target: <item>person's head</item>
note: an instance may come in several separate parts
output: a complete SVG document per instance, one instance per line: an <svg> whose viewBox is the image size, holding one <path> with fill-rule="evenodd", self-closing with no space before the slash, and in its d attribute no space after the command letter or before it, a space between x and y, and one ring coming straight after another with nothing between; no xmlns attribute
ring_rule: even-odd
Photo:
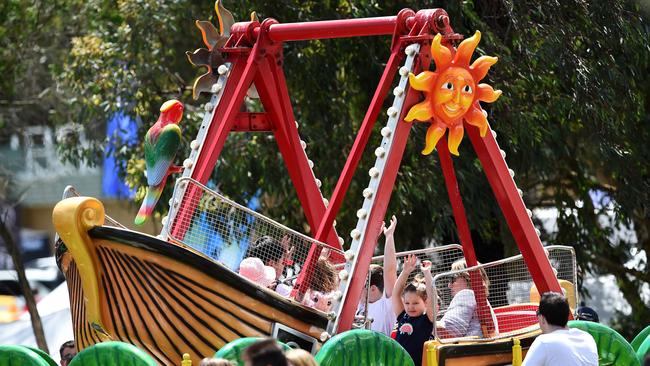
<svg viewBox="0 0 650 366"><path fill-rule="evenodd" d="M286 355L289 365L294 366L318 366L318 365L314 358L310 353L305 350L301 349L292 349L287 352Z"/></svg>
<svg viewBox="0 0 650 366"><path fill-rule="evenodd" d="M73 339L62 344L59 351L61 360L60 362L61 366L67 366L74 357L75 357L77 353L75 343Z"/></svg>
<svg viewBox="0 0 650 366"><path fill-rule="evenodd" d="M323 293L328 293L337 289L339 284L338 279L338 274L334 266L325 258L319 258L314 266L312 278L310 284L310 289Z"/></svg>
<svg viewBox="0 0 650 366"><path fill-rule="evenodd" d="M245 349L242 358L245 361L244 366L288 366L288 363L283 351L277 343L275 339L271 338L266 338L254 343Z"/></svg>
<svg viewBox="0 0 650 366"><path fill-rule="evenodd" d="M372 264L369 269L370 273L370 279L368 293L368 300L370 303L374 303L382 298L384 293L384 282L383 269L381 266Z"/></svg>
<svg viewBox="0 0 650 366"><path fill-rule="evenodd" d="M204 359L200 361L199 366L235 366L233 363L226 359L220 358L204 358Z"/></svg>
<svg viewBox="0 0 650 366"><path fill-rule="evenodd" d="M578 320L589 321L598 323L599 321L599 317L596 311L593 309L589 307L585 306L582 306L577 309L577 315L576 319Z"/></svg>
<svg viewBox="0 0 650 366"><path fill-rule="evenodd" d="M471 289L471 285L469 272L461 272L452 276L452 279L450 280L449 287L451 291L451 295L454 296L462 290L467 289ZM465 259L460 259L452 263L451 267L451 271L465 270L467 266ZM489 280L487 274L482 267L479 271L486 291L486 295L488 294L489 286ZM476 263L480 264L479 262Z"/></svg>
<svg viewBox="0 0 650 366"><path fill-rule="evenodd" d="M552 331L558 327L562 328L566 327L569 318L570 308L567 300L565 296L559 293L551 292L542 293L537 313L538 319L543 333L547 333Z"/></svg>
<svg viewBox="0 0 650 366"><path fill-rule="evenodd" d="M262 259L265 265L273 267L276 273L276 279L280 278L284 270L285 248L279 241L269 236L262 236L255 241L249 248L246 254L246 257L256 257Z"/></svg>
<svg viewBox="0 0 650 366"><path fill-rule="evenodd" d="M416 281L408 284L404 289L402 293L402 301L404 310L408 316L412 317L416 317L421 315L425 313L427 306L427 296L426 289L425 285Z"/></svg>

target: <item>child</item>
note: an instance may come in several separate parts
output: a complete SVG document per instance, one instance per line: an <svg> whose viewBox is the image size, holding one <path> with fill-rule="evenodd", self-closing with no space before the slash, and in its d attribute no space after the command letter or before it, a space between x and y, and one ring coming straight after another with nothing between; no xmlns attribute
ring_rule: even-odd
<svg viewBox="0 0 650 366"><path fill-rule="evenodd" d="M289 362L289 366L318 366L318 365L313 356L308 352L302 349L293 349L286 352L286 356Z"/></svg>
<svg viewBox="0 0 650 366"><path fill-rule="evenodd" d="M332 264L325 258L320 257L314 266L314 270L310 280L310 285L302 303L307 306L326 312L331 309L332 301L332 293L337 289L339 284L338 279L338 273Z"/></svg>
<svg viewBox="0 0 650 366"><path fill-rule="evenodd" d="M438 336L444 338L450 338L470 336L475 336L482 337L483 333L479 317L477 313L477 304L474 292L471 288L470 276L468 272L461 272L453 276L448 286L451 290L452 300L447 310L442 318L436 323ZM451 268L452 272L468 268L464 259L460 259L452 264ZM489 280L485 271L482 267L479 271L485 290L486 297L488 294ZM488 301L488 305L495 328L495 332L498 333L498 325L494 313Z"/></svg>
<svg viewBox="0 0 650 366"><path fill-rule="evenodd" d="M398 343L406 349L416 365L422 365L422 360L423 346L426 341L430 340L433 328L433 310L427 299L433 298L432 294L433 284L431 273L431 266L430 262L423 263L421 267L425 281L425 285L418 283L411 283L405 286L407 279L416 267L417 259L414 255L409 255L404 262L404 267L395 284L391 299L394 311L397 316L396 333L395 338Z"/></svg>

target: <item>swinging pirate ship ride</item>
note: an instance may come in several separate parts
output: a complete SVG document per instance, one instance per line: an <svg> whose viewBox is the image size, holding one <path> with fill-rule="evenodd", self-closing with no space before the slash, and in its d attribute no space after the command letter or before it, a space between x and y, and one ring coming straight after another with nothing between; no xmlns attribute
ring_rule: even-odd
<svg viewBox="0 0 650 366"><path fill-rule="evenodd" d="M424 154L437 150L461 244L409 252L433 261L440 313L444 312L451 296L446 285L457 272L466 272L475 294L484 337L452 339L436 330L435 339L426 344L423 365L494 364L512 361L513 338L526 347L538 333L535 293L568 290L575 304L575 257L571 247L543 247L517 187L479 101L494 102L500 93L479 82L497 58L484 56L469 64L481 33L461 42L462 36L452 31L447 13L443 9L401 10L397 16L282 24L273 19L238 22L217 2L220 30L208 22L196 21L207 47L188 54L190 61L209 70L194 83L194 97L203 92L211 95L202 124L175 187L168 216L164 218L162 232L156 237L125 229L105 215L102 204L94 198L69 196L57 204L52 217L58 234L57 259L69 286L75 338L79 350L110 339L135 345L150 354L161 365L177 365L187 352L195 363L240 337L271 336L315 352L332 337L368 322L355 320L367 276L372 256L412 125L409 121L430 122ZM284 42L375 35L392 35L389 59L330 199L324 199L293 115L282 66ZM309 238L226 198L206 186L230 132L273 133L313 235ZM455 152L466 131L522 255L483 265L478 265L450 154ZM395 77L397 81L380 146L375 149L376 162L369 172L370 178L347 251L334 226L336 217ZM276 280L291 290L284 296L238 275L238 264L259 238L268 236L283 244L282 265ZM304 305L304 299L319 276L318 258L326 258L338 268L339 288L333 294L331 309L324 311ZM244 98L253 85L265 112L242 112ZM450 272L451 261L464 257L469 269ZM479 269L485 269L491 281L490 292L481 282ZM269 251L256 254L266 262L274 253ZM489 315L490 303L495 306L496 324ZM435 72L428 71L433 56Z"/></svg>

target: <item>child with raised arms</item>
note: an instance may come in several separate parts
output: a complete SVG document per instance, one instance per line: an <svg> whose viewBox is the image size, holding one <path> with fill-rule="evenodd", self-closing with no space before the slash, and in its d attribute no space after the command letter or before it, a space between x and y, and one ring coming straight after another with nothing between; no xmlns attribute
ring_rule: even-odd
<svg viewBox="0 0 650 366"><path fill-rule="evenodd" d="M423 344L432 338L433 326L433 311L431 302L426 299L433 299L433 281L431 273L431 263L427 261L422 263L421 268L425 280L425 284L417 282L406 284L410 274L415 270L417 263L417 256L411 255L406 258L402 271L397 279L391 298L395 314L397 318L395 337L396 341L406 349L416 365L422 365Z"/></svg>

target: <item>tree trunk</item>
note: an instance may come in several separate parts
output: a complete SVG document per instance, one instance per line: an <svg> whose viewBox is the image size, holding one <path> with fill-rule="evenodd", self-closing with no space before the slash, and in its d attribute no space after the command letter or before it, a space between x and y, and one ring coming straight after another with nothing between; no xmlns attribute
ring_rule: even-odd
<svg viewBox="0 0 650 366"><path fill-rule="evenodd" d="M4 241L11 256L17 273L19 283L23 293L29 312L32 326L38 347L45 352L49 354L49 352L46 341L40 316L39 315L33 293L25 275L25 271L19 249L6 225L6 215L2 214L0 217L0 236Z"/></svg>

